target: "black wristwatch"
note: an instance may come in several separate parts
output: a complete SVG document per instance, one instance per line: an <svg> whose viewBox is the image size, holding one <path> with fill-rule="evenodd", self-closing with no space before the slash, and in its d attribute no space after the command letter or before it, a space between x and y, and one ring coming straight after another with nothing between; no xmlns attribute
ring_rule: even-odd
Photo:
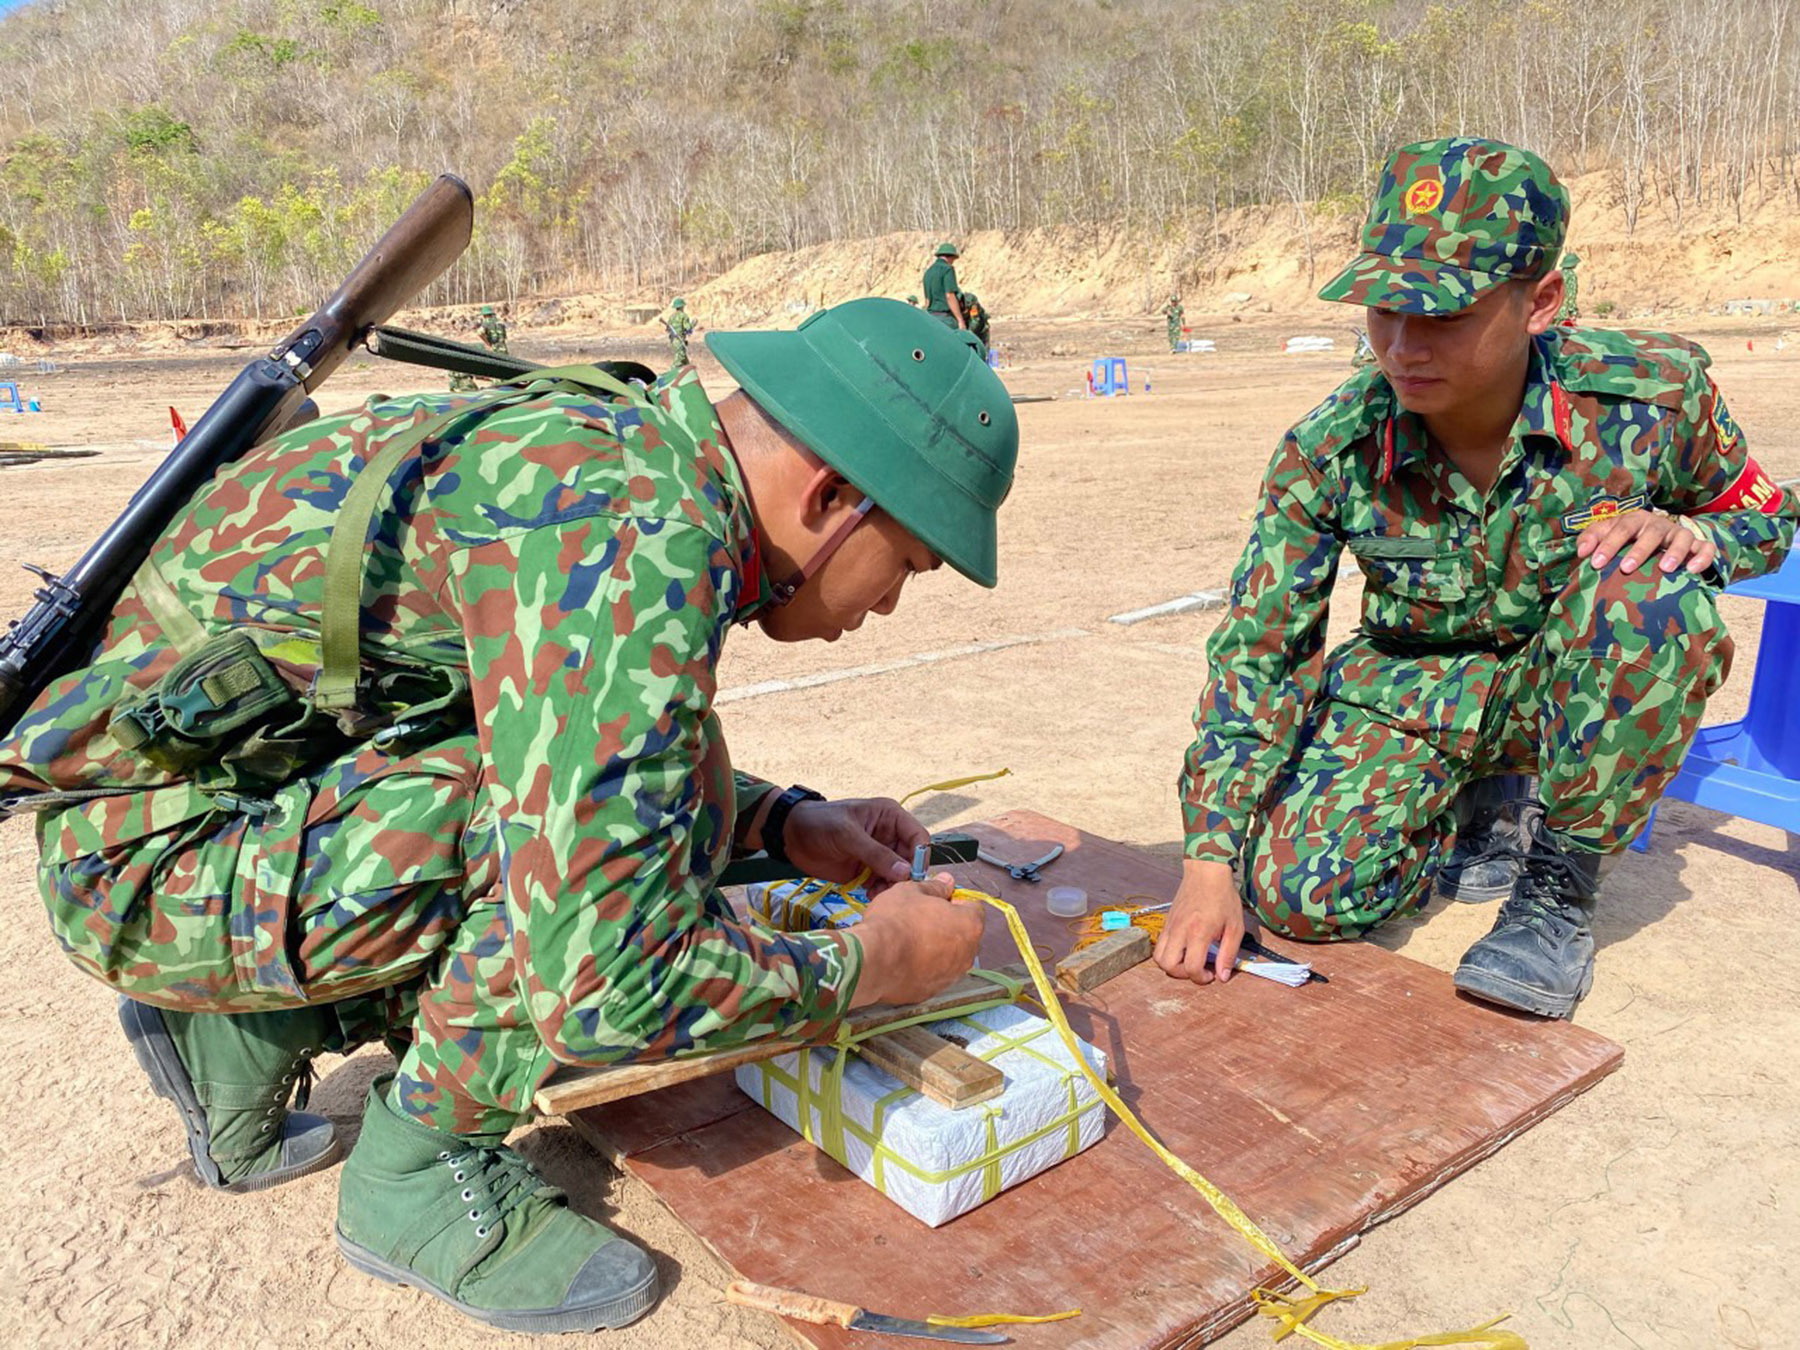
<svg viewBox="0 0 1800 1350"><path fill-rule="evenodd" d="M785 846L785 827L788 816L796 805L804 801L824 801L823 794L799 785L794 785L782 792L771 805L761 829L761 834L764 851L772 858L781 861L789 861Z"/></svg>

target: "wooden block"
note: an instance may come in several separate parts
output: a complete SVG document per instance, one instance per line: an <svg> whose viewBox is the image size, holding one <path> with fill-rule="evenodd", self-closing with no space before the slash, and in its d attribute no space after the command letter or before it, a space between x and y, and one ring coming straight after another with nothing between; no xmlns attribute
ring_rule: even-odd
<svg viewBox="0 0 1800 1350"><path fill-rule="evenodd" d="M918 1025L878 1035L858 1043L857 1052L861 1057L937 1103L955 1110L997 1097L1005 1087L1005 1076L1001 1070Z"/></svg>
<svg viewBox="0 0 1800 1350"><path fill-rule="evenodd" d="M1055 973L1058 984L1069 994L1079 995L1099 986L1150 958L1155 943L1145 929L1134 927L1109 933L1097 941L1057 963Z"/></svg>
<svg viewBox="0 0 1800 1350"><path fill-rule="evenodd" d="M600 1068L565 1068L535 1093L534 1106L543 1114L564 1114L773 1058L811 1044L830 1044L830 1037L818 1042L771 1040L685 1058ZM993 981L970 974L930 999L911 1006L872 1005L852 1013L845 1021L852 1034L861 1035L888 1023L992 999L999 991ZM1021 964L1001 968L998 973L1027 983L1030 975Z"/></svg>

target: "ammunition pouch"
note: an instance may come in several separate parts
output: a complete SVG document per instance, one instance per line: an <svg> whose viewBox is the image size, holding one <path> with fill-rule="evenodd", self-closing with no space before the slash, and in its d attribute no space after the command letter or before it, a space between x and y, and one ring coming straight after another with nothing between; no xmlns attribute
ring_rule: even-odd
<svg viewBox="0 0 1800 1350"><path fill-rule="evenodd" d="M384 651L379 663L365 663L361 649L361 614L369 533L390 477L402 461L462 418L541 394L546 384L628 398L641 396L603 367L567 367L535 371L392 438L365 464L339 510L327 548L317 670L309 687L296 687L303 674L281 674L257 641L285 642L295 635L268 629L235 628L209 636L152 562L135 577L139 593L182 658L153 686L124 697L111 712L110 732L124 751L192 784L229 810L268 807L271 794L364 740L389 754L404 754L470 729L473 713L468 670Z"/></svg>

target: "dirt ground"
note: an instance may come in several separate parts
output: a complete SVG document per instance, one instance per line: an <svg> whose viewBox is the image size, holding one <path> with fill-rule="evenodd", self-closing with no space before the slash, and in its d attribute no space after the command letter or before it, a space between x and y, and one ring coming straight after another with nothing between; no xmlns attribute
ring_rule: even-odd
<svg viewBox="0 0 1800 1350"><path fill-rule="evenodd" d="M1002 518L1002 585L990 595L945 572L916 581L897 614L829 646L780 648L755 634L734 636L721 683L738 694L724 713L737 763L778 781L802 781L830 794L898 793L929 781L1007 766L1014 775L926 803L933 826L1026 806L1175 859L1181 835L1173 785L1205 667L1200 648L1217 616L1186 614L1123 628L1106 617L1224 582L1243 538L1259 474L1279 434L1345 374L1347 352L1313 356L1282 356L1278 344L1307 321L1193 315L1194 334L1218 339L1218 355L1169 357L1148 321L1002 326L1015 394L1056 396L1020 406L1023 446L1017 486ZM1600 971L1577 1020L1627 1047L1620 1072L1407 1214L1379 1228L1330 1272L1332 1283L1371 1286L1371 1296L1328 1315L1327 1330L1368 1340L1465 1325L1505 1310L1535 1350L1800 1346L1784 1296L1800 1274L1800 1095L1791 1048L1800 1038L1788 940L1800 918L1800 850L1784 832L1677 803L1664 809L1652 853L1628 856L1610 881L1599 919ZM111 997L60 957L40 916L27 826L0 826L0 1064L0 1193L16 1236L0 1246L0 1339L6 1345L324 1347L525 1345L531 1338L488 1333L413 1292L381 1286L345 1268L331 1243L335 1171L257 1197L216 1197L190 1180L174 1113L152 1096L115 1026ZM167 446L168 404L194 419L245 356L201 351L150 360L63 354L64 371L26 380L46 411L0 427L0 438L106 447L98 458L0 471L0 615L22 610L30 581L11 561L66 565L113 514ZM784 1346L777 1323L721 1304L722 1269L644 1190L614 1174L554 1120L521 1132L520 1146L583 1207L661 1254L667 1294L650 1318L605 1340L621 1350ZM1776 320L1689 327L1710 344L1733 410L1775 478L1800 476L1800 348L1775 351ZM1440 906L1381 935L1385 945L1445 971L1492 919L1480 906ZM327 1065L314 1102L353 1137L365 1085L386 1060L368 1051ZM326 390L328 407L436 382L370 361L351 363ZM1759 606L1727 598L1739 658L1711 720L1741 713L1753 665ZM1073 399L1088 359L1113 352L1129 357L1135 390L1126 400ZM631 354L630 338L562 332L517 337L522 355ZM856 675L858 668L999 639L1019 640L1001 649ZM799 692L755 692L764 681L848 673ZM1254 1325L1218 1343L1234 1349L1269 1343Z"/></svg>

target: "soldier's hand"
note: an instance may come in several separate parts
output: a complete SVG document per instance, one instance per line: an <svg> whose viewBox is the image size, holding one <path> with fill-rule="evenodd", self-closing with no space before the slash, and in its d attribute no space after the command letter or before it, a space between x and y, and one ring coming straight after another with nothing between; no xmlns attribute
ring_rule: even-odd
<svg viewBox="0 0 1800 1350"><path fill-rule="evenodd" d="M880 1002L906 1006L937 993L969 971L975 960L984 928L985 906L950 901L955 879L946 871L919 883L908 881L895 884L877 898L847 935L863 945L864 967L850 1006L857 1008Z"/></svg>
<svg viewBox="0 0 1800 1350"><path fill-rule="evenodd" d="M1613 557L1620 557L1619 570L1628 574L1659 553L1658 568L1667 575L1684 564L1690 573L1701 573L1711 566L1719 555L1715 544L1684 523L1683 518L1640 510L1614 518L1584 530L1576 548L1578 557L1588 558L1596 569L1603 568Z"/></svg>
<svg viewBox="0 0 1800 1350"><path fill-rule="evenodd" d="M852 882L866 867L870 874L868 890L875 895L910 876L914 847L931 843L927 829L893 799L873 798L835 801L804 801L793 808L784 827L783 844L789 859L810 875L831 881Z"/></svg>
<svg viewBox="0 0 1800 1350"><path fill-rule="evenodd" d="M1154 952L1154 960L1168 975L1208 985L1215 976L1207 961L1210 946L1217 944L1216 974L1221 983L1229 980L1245 930L1244 910L1228 863L1189 860L1184 862L1183 879Z"/></svg>

